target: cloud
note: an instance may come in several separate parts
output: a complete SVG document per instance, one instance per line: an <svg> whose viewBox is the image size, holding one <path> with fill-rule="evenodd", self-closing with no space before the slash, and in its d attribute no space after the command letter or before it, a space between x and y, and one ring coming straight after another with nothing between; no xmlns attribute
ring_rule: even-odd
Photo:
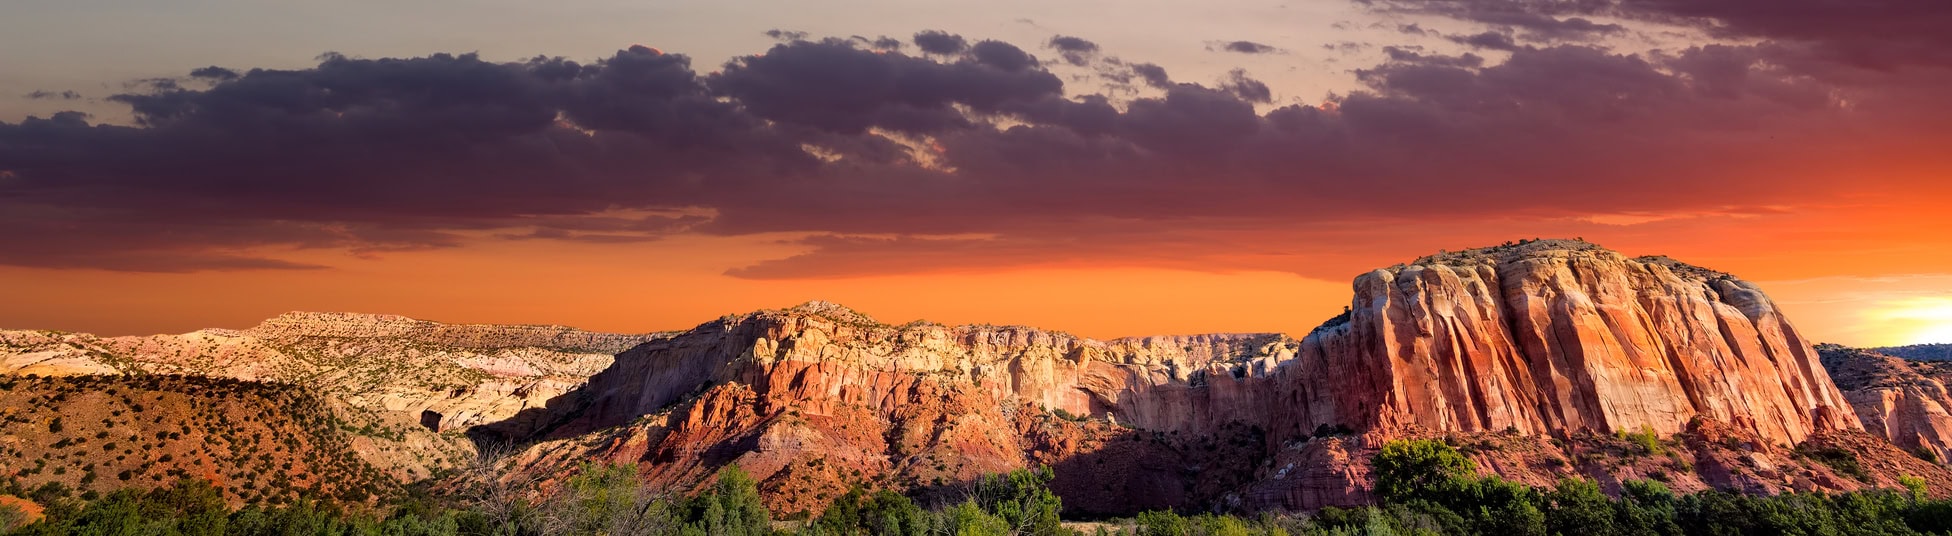
<svg viewBox="0 0 1952 536"><path fill-rule="evenodd" d="M246 69L193 84L143 83L108 100L127 107L133 124L97 123L74 111L0 124L0 264L152 271L314 268L288 259L293 251L322 250L372 257L391 251L461 247L479 239L649 243L671 235L789 236L804 252L731 271L752 278L839 277L918 270L995 269L1051 263L1101 263L1211 270L1277 270L1338 279L1361 267L1380 236L1438 249L1462 239L1492 244L1547 228L1577 235L1690 232L1684 225L1739 213L1787 219L1818 201L1849 197L1874 214L1895 213L1890 204L1952 201L1940 178L1952 167L1938 146L1947 116L1938 91L1952 75L1919 67L1867 71L1807 41L1707 43L1646 53L1623 53L1590 43L1526 44L1496 56L1385 46L1381 62L1353 71L1356 84L1319 103L1270 106L1275 89L1237 69L1215 84L1173 81L1161 66L1101 57L1096 64L1151 88L1120 96L1072 86L1014 44L923 31L914 56L862 38L796 38L701 70L690 58L639 45L589 63L548 56L506 63L465 55L364 59L330 55L303 69ZM1594 214L1717 214L1598 224ZM1915 243L1952 246L1922 233ZM1083 45L1049 42L1060 53ZM1867 174L1867 162L1895 167Z"/></svg>
<svg viewBox="0 0 1952 536"><path fill-rule="evenodd" d="M1438 16L1486 24L1508 33L1518 32L1528 40L1542 42L1587 41L1610 35L1623 34L1628 30L1620 24L1595 22L1587 17L1613 13L1619 9L1612 0L1469 0L1366 0L1360 3L1378 11ZM1419 24L1411 23L1397 26L1402 33L1418 35L1438 35L1437 31L1424 28Z"/></svg>
<svg viewBox="0 0 1952 536"><path fill-rule="evenodd" d="M794 41L803 40L807 38L809 34L803 31L772 29L763 33L770 38L781 41Z"/></svg>
<svg viewBox="0 0 1952 536"><path fill-rule="evenodd" d="M1051 38L1046 45L1057 50L1067 63L1077 66L1084 66L1089 64L1091 60L1095 58L1099 51L1099 44L1077 37L1059 35Z"/></svg>
<svg viewBox="0 0 1952 536"><path fill-rule="evenodd" d="M913 36L913 42L924 52L930 54L948 55L961 53L969 46L963 36L930 30L919 32Z"/></svg>
<svg viewBox="0 0 1952 536"><path fill-rule="evenodd" d="M1246 54L1269 54L1281 52L1279 48L1273 46L1251 41L1242 40L1218 43L1208 48L1214 50Z"/></svg>
<svg viewBox="0 0 1952 536"><path fill-rule="evenodd" d="M1239 98L1248 102L1259 103L1267 103L1272 101L1272 93L1270 88L1264 83L1249 76L1244 69L1235 69L1229 73L1227 79L1223 80L1220 87L1232 93Z"/></svg>
<svg viewBox="0 0 1952 536"><path fill-rule="evenodd" d="M239 77L239 74L229 69L215 66L209 66L192 70L188 76L192 78L221 81L233 80Z"/></svg>
<svg viewBox="0 0 1952 536"><path fill-rule="evenodd" d="M83 97L77 92L70 90L66 90L57 92L46 90L37 90L23 95L23 98L34 100L77 100Z"/></svg>

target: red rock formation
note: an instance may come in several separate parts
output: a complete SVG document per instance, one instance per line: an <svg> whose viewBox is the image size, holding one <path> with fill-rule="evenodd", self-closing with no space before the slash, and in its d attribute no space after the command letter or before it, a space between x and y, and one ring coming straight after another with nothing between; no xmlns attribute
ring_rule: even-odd
<svg viewBox="0 0 1952 536"><path fill-rule="evenodd" d="M1952 379L1952 362L1917 362L1874 352L1829 345L1819 345L1823 363L1868 431L1914 453L1935 460L1948 460L1952 452L1952 407L1952 392L1948 391L1945 382Z"/></svg>
<svg viewBox="0 0 1952 536"><path fill-rule="evenodd" d="M1579 241L1540 241L1433 256L1358 277L1349 320L1319 330L1303 341L1300 357L1282 381L1298 414L1297 430L1335 422L1361 429L1412 426L1438 432L1515 431L1558 435L1582 429L1605 433L1649 427L1664 435L1680 432L1695 415L1732 423L1776 443L1795 444L1818 430L1861 427L1821 367L1812 347L1752 283L1660 258L1634 259Z"/></svg>
<svg viewBox="0 0 1952 536"><path fill-rule="evenodd" d="M817 508L855 482L907 490L948 491L982 474L1041 464L1056 468L1056 486L1076 513L1115 513L1172 506L1309 507L1367 501L1367 458L1388 438L1428 435L1493 446L1472 451L1483 468L1542 485L1564 475L1587 474L1603 481L1667 474L1678 488L1851 489L1862 484L1801 459L1793 446L1816 438L1852 447L1891 470L1923 470L1864 444L1858 417L1818 362L1817 353L1753 284L1662 258L1630 258L1579 241L1534 241L1428 257L1357 277L1350 311L1299 340L1276 334L1233 334L1093 340L1023 326L884 325L842 306L816 302L785 310L729 316L683 333L620 337L555 327L450 326L384 316L290 314L249 330L116 340L34 332L0 333L0 366L84 369L98 352L118 359L102 366L281 373L326 370L353 404L422 413L438 427L496 421L470 430L474 438L545 439L518 458L540 472L566 469L593 458L638 462L647 480L680 488L702 480L728 463L738 463L760 477L769 501L786 513ZM1626 456L1615 433L1646 431L1674 443L1675 457L1606 463L1591 457ZM1878 415L1927 414L1924 396L1907 391ZM600 361L610 365L584 382L583 366ZM1869 416L1889 435L1927 436L1923 431L1898 431Z"/></svg>
<svg viewBox="0 0 1952 536"><path fill-rule="evenodd" d="M619 355L615 366L593 378L570 419L528 458L547 465L598 456L644 463L647 478L681 486L733 461L760 475L782 509L817 507L802 497L836 495L850 478L901 488L927 488L1031 464L1056 465L1060 489L1088 511L1212 503L1300 508L1365 500L1367 456L1386 439L1410 435L1519 435L1541 450L1549 438L1601 437L1646 430L1666 438L1689 431L1690 422L1721 423L1780 454L1755 458L1772 467L1793 465L1789 448L1820 432L1861 428L1807 343L1753 284L1660 258L1632 259L1579 241L1540 241L1430 257L1358 277L1351 311L1299 341L1279 335L1218 335L1098 341L1022 327L885 325L840 306L822 303L727 318ZM1577 466L1533 466L1573 455L1561 451L1523 463L1486 463L1494 471L1549 482ZM1692 480L1700 486L1742 486L1740 475L1802 473L1746 471ZM1095 419L1084 423L1051 418L1052 413ZM1714 448L1702 448L1703 461L1720 459ZM1811 480L1813 488L1849 489Z"/></svg>

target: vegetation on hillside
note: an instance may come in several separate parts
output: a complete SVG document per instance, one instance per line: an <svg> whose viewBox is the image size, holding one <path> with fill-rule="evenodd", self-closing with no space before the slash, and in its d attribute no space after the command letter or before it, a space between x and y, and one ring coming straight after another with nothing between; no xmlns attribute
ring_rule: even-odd
<svg viewBox="0 0 1952 536"><path fill-rule="evenodd" d="M1049 488L1050 471L1028 470L981 478L958 500L926 508L897 492L855 488L811 520L776 522L759 500L756 481L734 465L690 498L643 488L635 466L590 464L558 483L508 480L439 497L409 493L381 508L307 497L287 504L229 508L219 490L204 480L184 480L151 491L121 490L90 501L52 496L31 497L48 505L45 518L29 524L0 506L0 533L15 535L87 534L230 535L289 534L344 535L672 535L956 536L1110 534L1138 536L1415 535L1458 534L1614 536L1705 534L1748 535L1952 534L1952 501L1929 499L1922 480L1905 478L1906 490L1878 490L1844 494L1793 493L1775 496L1749 496L1713 491L1679 496L1655 481L1629 481L1615 498L1589 480L1567 479L1550 488L1530 487L1495 476L1478 476L1471 461L1441 441L1413 440L1388 443L1374 459L1378 505L1351 509L1330 508L1308 515L1246 517L1154 511L1131 518L1068 525L1060 521L1062 502ZM496 495L520 487L531 493Z"/></svg>
<svg viewBox="0 0 1952 536"><path fill-rule="evenodd" d="M307 496L349 503L365 502L399 491L395 480L358 456L352 446L355 434L383 432L369 423L357 427L339 418L321 399L299 386L191 376L159 375L40 377L0 375L0 439L0 494L92 500L122 488L153 488L188 478L222 483L222 496L237 503L283 505Z"/></svg>

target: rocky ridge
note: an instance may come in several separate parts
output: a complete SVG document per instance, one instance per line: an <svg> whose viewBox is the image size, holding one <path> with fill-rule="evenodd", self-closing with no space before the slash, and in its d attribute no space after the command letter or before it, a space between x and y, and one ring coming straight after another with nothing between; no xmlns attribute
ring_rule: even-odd
<svg viewBox="0 0 1952 536"><path fill-rule="evenodd" d="M588 332L561 326L521 326L444 324L397 316L342 313L286 313L244 330L207 329L185 334L99 338L92 335L44 331L0 331L0 373L54 375L142 373L183 374L308 385L359 408L406 414L436 430L458 430L507 418L577 388L592 375L608 367L614 354L662 335L623 335Z"/></svg>
<svg viewBox="0 0 1952 536"><path fill-rule="evenodd" d="M1298 341L1281 335L1219 335L1098 341L1022 327L881 324L851 310L824 303L731 317L628 351L566 404L524 462L549 467L594 457L641 462L651 480L682 487L733 461L762 476L775 497L836 494L848 475L903 489L929 488L1029 464L1055 464L1060 488L1090 495L1093 484L1146 492L1073 501L1089 511L1143 506L1134 496L1170 503L1302 508L1366 501L1366 454L1391 437L1516 435L1557 454L1522 464L1486 464L1510 475L1566 475L1576 471L1572 438L1632 433L1668 439L1706 429L1742 437L1752 457L1712 441L1688 456L1735 460L1748 469L1676 477L1684 488L1851 489L1858 485L1800 460L1794 446L1818 438L1861 433L1861 424L1817 361L1816 352L1752 283L1664 258L1631 258L1579 241L1531 241L1430 257L1361 275L1348 313Z"/></svg>
<svg viewBox="0 0 1952 536"><path fill-rule="evenodd" d="M1952 381L1952 362L1934 361L1913 361L1870 350L1853 349L1835 345L1818 345L1823 363L1868 431L1929 460L1947 460L1952 453L1952 392L1947 389L1946 382Z"/></svg>

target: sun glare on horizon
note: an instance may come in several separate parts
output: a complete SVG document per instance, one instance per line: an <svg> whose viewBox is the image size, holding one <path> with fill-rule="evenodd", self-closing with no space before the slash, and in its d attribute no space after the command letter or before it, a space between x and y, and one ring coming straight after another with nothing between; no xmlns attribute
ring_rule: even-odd
<svg viewBox="0 0 1952 536"><path fill-rule="evenodd" d="M1934 296L1909 298L1889 303L1887 307L1870 312L1870 321L1879 324L1888 332L1898 334L1903 344L1952 343L1952 296Z"/></svg>

